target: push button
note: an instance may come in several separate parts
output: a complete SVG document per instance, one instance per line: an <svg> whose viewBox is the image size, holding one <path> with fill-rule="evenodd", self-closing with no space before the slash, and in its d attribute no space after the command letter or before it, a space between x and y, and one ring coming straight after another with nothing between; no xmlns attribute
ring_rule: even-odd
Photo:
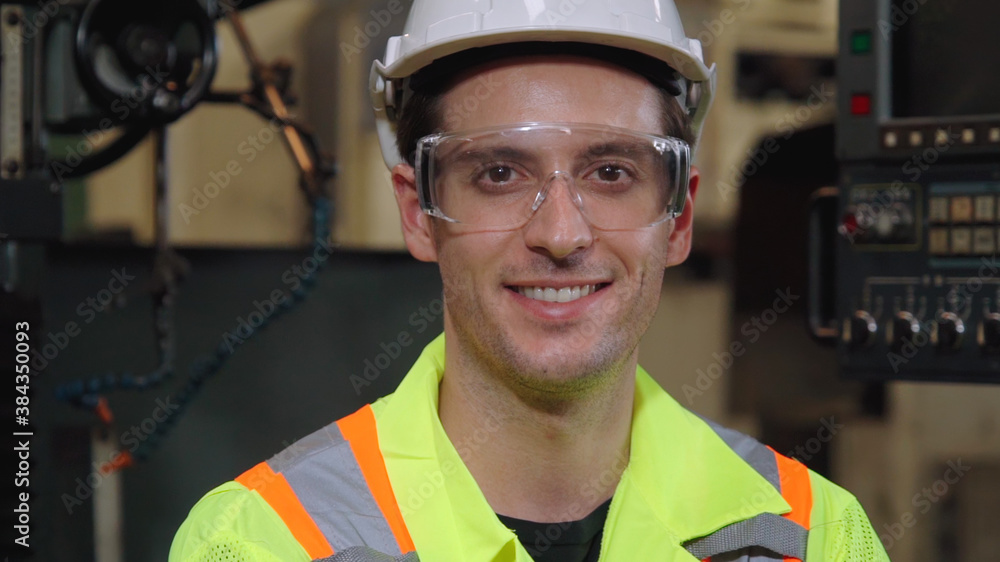
<svg viewBox="0 0 1000 562"><path fill-rule="evenodd" d="M929 205L929 218L932 223L948 223L950 220L950 203L948 198L944 197L931 197Z"/></svg>
<svg viewBox="0 0 1000 562"><path fill-rule="evenodd" d="M851 40L851 49L853 54L858 55L864 55L869 54L872 50L872 32L869 30L857 30L852 33Z"/></svg>
<svg viewBox="0 0 1000 562"><path fill-rule="evenodd" d="M981 227L975 229L974 236L974 253L978 255L993 255L996 251L996 236L994 227Z"/></svg>
<svg viewBox="0 0 1000 562"><path fill-rule="evenodd" d="M871 114L872 110L872 99L871 94L863 93L861 94L854 94L851 99L851 111L854 116L866 116Z"/></svg>
<svg viewBox="0 0 1000 562"><path fill-rule="evenodd" d="M956 223L973 223L974 210L971 196L959 196L951 198L951 220Z"/></svg>
<svg viewBox="0 0 1000 562"><path fill-rule="evenodd" d="M956 256L969 255L972 253L972 228L954 228L951 233L951 254Z"/></svg>
<svg viewBox="0 0 1000 562"><path fill-rule="evenodd" d="M983 196L977 196L975 200L975 221L982 223L990 223L995 222L997 206L997 201L995 196L991 195L985 195Z"/></svg>
<svg viewBox="0 0 1000 562"><path fill-rule="evenodd" d="M946 228L931 228L929 234L929 254L941 256L948 255L950 252L950 231Z"/></svg>

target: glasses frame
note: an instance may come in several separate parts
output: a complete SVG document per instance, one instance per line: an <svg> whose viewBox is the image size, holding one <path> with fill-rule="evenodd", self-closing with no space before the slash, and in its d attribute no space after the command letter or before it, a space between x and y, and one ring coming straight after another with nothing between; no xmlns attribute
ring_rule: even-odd
<svg viewBox="0 0 1000 562"><path fill-rule="evenodd" d="M677 174L678 186L672 200L668 203L665 216L649 224L626 228L603 228L593 225L581 207L583 216L591 227L606 231L633 230L652 227L677 218L683 213L688 195L692 163L690 145L684 140L674 137L660 136L612 126L596 124L560 122L526 122L516 124L451 132L436 133L423 137L418 141L415 157L415 176L419 201L422 211L426 214L453 224L468 224L448 216L436 204L433 187L433 161L431 157L434 149L444 141L454 138L483 136L500 132L521 132L540 129L579 131L594 131L615 134L626 134L647 139L652 143L669 147L679 160ZM539 200L548 183L542 182L536 195L532 210L521 224L510 226L483 227L487 230L494 231L517 230L529 222L543 202ZM567 174L554 169L550 174Z"/></svg>

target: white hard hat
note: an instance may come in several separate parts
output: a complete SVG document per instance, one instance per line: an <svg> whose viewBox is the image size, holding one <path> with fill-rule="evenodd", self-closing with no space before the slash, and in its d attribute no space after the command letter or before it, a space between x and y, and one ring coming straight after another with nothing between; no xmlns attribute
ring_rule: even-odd
<svg viewBox="0 0 1000 562"><path fill-rule="evenodd" d="M686 36L673 0L414 0L402 35L389 38L384 61L375 60L370 75L370 86L376 118L376 127L384 159L390 169L403 161L396 144L396 123L407 86L407 79L436 60L473 48L524 42L567 42L600 45L635 51L665 62L684 78L686 83L679 100L692 116L692 132L697 139L711 103L715 88L715 66L706 66L700 41Z"/></svg>

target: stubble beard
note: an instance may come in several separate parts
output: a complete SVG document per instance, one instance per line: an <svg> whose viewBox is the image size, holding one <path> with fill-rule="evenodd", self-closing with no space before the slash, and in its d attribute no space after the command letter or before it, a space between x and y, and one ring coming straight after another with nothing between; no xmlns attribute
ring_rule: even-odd
<svg viewBox="0 0 1000 562"><path fill-rule="evenodd" d="M641 334L651 321L652 313L642 314L642 303L636 302L627 316L614 326L607 326L598 319L587 319L571 328L576 334L556 334L555 343L558 348L540 357L519 345L515 336L484 308L484 302L469 296L475 292L471 286L459 287L446 287L445 314L459 341L454 348L459 365L465 370L482 373L493 382L501 384L528 404L547 411L558 410L612 386L623 376L636 351ZM590 322L590 329L583 328Z"/></svg>

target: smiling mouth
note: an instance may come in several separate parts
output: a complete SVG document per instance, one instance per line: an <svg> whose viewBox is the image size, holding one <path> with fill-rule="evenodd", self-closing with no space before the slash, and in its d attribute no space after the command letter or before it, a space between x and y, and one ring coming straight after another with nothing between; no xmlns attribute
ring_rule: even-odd
<svg viewBox="0 0 1000 562"><path fill-rule="evenodd" d="M606 282L601 284L585 285L559 288L535 286L531 287L520 286L516 287L508 287L512 290L530 299L546 302L557 303L568 303L578 300L602 289L608 285Z"/></svg>

